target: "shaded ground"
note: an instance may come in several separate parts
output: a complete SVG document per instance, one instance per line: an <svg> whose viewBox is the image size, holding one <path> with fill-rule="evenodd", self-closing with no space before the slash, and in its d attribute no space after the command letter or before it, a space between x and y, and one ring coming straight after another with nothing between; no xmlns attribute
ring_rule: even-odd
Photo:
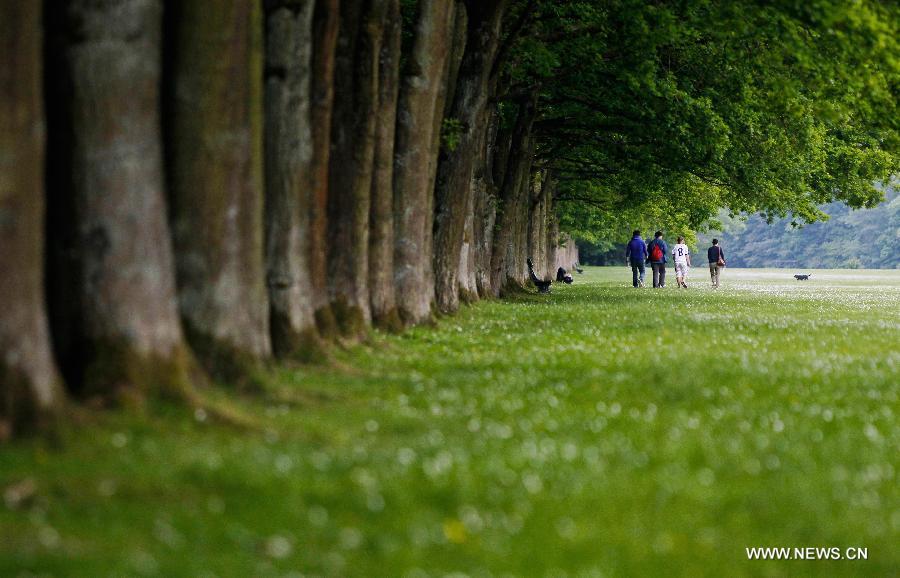
<svg viewBox="0 0 900 578"><path fill-rule="evenodd" d="M223 402L237 405L261 425L258 432L242 433L173 407L157 407L148 418L109 413L66 434L64 448L34 442L0 449L0 482L6 504L0 507L0 575L109 576L406 576L895 575L900 567L900 428L897 421L900 390L900 272L815 272L811 282L795 282L788 271L726 269L720 291L706 289L703 268L694 269L691 290L632 290L628 268L590 269L571 286L554 286L553 295L479 304L431 329L418 329L398 337L375 336L372 345L337 354L339 369L280 370L264 397L246 398L214 392ZM747 561L745 546L868 547L868 561Z"/></svg>

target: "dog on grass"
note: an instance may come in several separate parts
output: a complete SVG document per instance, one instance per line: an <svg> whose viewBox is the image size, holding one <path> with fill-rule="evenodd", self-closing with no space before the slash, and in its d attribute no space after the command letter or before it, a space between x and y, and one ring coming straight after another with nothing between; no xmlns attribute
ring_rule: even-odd
<svg viewBox="0 0 900 578"><path fill-rule="evenodd" d="M811 276L810 274L795 274L794 277L797 281L809 280Z"/></svg>

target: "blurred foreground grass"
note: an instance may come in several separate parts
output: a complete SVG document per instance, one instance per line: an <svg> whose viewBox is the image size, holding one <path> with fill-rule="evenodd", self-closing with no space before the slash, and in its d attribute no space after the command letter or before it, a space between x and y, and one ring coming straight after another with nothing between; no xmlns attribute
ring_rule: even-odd
<svg viewBox="0 0 900 578"><path fill-rule="evenodd" d="M0 448L0 576L571 576L699 576L898 575L900 571L900 403L900 272L814 271L811 282L795 282L788 271L726 270L720 291L706 288L704 268L694 268L691 290L632 290L628 269L589 269L571 286L554 286L554 294L478 304L432 328L416 329L396 338L375 334L371 344L336 353L335 367L279 370L265 395L243 398L217 390L209 395L239 407L260 425L259 432L240 432L171 406L155 407L147 418L110 411L66 433L62 448L34 441ZM744 548L760 546L868 547L868 561L748 561Z"/></svg>

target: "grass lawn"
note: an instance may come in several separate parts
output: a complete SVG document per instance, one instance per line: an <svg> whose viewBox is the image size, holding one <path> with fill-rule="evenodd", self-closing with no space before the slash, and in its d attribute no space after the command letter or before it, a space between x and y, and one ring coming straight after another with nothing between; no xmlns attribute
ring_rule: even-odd
<svg viewBox="0 0 900 578"><path fill-rule="evenodd" d="M220 390L209 394L237 406L260 425L245 433L171 406L156 407L145 417L109 411L65 433L62 448L35 441L0 448L0 576L398 576L707 576L900 575L900 271L814 271L811 282L794 282L791 271L726 269L721 290L708 289L705 268L695 268L690 290L664 289L631 289L629 269L587 269L572 286L554 286L553 294L477 304L431 328L420 328L399 336L374 335L371 344L336 353L333 367L278 370L265 395L243 398ZM868 548L866 561L748 561L745 548L758 546Z"/></svg>

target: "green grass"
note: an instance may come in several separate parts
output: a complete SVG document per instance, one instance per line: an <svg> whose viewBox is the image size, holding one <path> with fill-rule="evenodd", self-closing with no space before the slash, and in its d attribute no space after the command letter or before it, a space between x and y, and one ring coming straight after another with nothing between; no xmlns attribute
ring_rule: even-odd
<svg viewBox="0 0 900 578"><path fill-rule="evenodd" d="M0 448L0 489L32 479L37 490L27 501L0 507L0 575L109 576L706 576L897 575L900 570L900 403L900 272L814 271L812 282L796 283L787 271L726 269L718 292L706 287L703 268L694 269L691 290L632 290L628 268L590 269L571 286L555 286L551 295L481 303L439 323L394 337L375 335L371 345L336 353L335 367L278 371L264 396L243 398L212 391L218 399L235 403L261 424L260 432L239 432L165 405L146 418L107 412L66 434L61 449L36 441ZM868 548L868 561L747 561L745 546L856 546Z"/></svg>

